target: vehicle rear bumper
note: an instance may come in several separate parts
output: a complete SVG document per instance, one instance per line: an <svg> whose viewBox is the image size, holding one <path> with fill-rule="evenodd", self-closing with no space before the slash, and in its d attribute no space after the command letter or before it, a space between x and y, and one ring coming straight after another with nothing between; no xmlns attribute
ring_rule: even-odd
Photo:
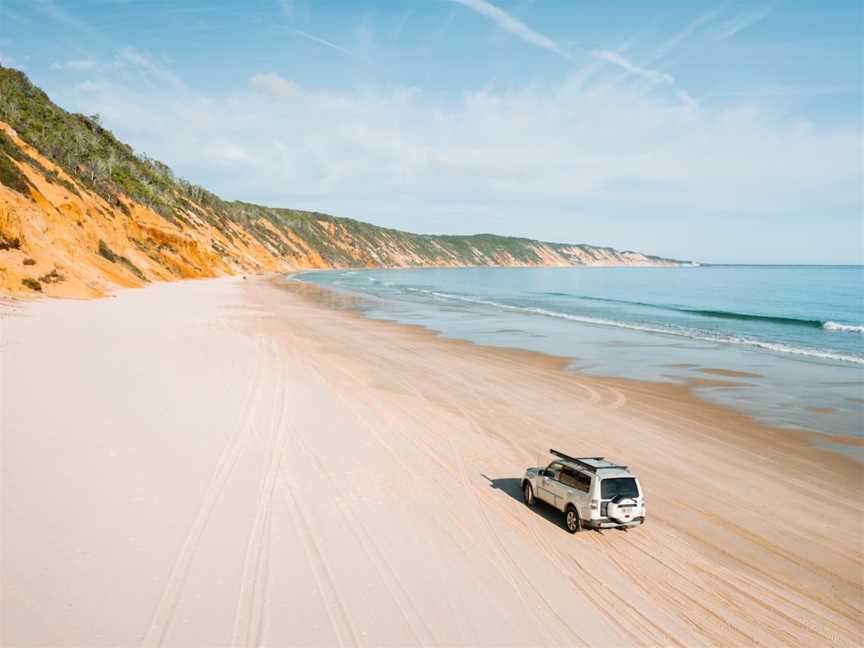
<svg viewBox="0 0 864 648"><path fill-rule="evenodd" d="M644 517L638 517L623 523L612 520L608 518L603 518L591 520L583 520L583 525L587 527L598 529L611 528L632 527L640 525L644 523L645 519Z"/></svg>

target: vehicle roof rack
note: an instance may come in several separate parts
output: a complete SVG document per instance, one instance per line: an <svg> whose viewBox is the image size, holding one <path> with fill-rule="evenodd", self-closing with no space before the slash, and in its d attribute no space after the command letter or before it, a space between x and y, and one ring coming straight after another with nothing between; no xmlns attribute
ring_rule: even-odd
<svg viewBox="0 0 864 648"><path fill-rule="evenodd" d="M603 457L582 457L580 458L572 457L554 449L550 449L551 454L565 460L575 463L588 470L595 473L599 470L612 469L628 470L627 466L613 464L609 462ZM590 462L598 462L596 463L588 463Z"/></svg>

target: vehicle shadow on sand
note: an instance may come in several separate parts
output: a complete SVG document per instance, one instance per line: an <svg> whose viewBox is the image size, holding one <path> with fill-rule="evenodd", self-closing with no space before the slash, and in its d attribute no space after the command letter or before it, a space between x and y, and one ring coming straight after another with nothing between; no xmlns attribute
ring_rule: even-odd
<svg viewBox="0 0 864 648"><path fill-rule="evenodd" d="M492 479L481 473L482 476L489 481L490 487L499 490L520 503L524 504L520 478L506 478ZM534 506L528 509L564 531L562 513L550 505L536 499Z"/></svg>

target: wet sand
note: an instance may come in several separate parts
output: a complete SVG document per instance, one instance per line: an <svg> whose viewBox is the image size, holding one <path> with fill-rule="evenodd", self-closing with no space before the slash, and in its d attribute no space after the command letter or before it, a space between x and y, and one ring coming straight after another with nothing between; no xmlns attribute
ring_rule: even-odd
<svg viewBox="0 0 864 648"><path fill-rule="evenodd" d="M740 371L716 368L698 368L697 371L703 373L727 377L738 378L760 378L763 377L759 374L751 372Z"/></svg>
<svg viewBox="0 0 864 648"><path fill-rule="evenodd" d="M35 302L2 319L2 645L64 645L380 645L569 646L686 645L855 646L864 641L863 467L846 457L815 448L819 435L767 428L738 413L700 401L684 386L595 378L564 371L564 360L444 340L420 328L363 319L342 298L298 282L287 288L261 278L160 284L96 302ZM647 494L649 523L634 530L566 534L552 509L527 509L520 501L519 478L526 467L547 461L548 447L625 462L639 475Z"/></svg>

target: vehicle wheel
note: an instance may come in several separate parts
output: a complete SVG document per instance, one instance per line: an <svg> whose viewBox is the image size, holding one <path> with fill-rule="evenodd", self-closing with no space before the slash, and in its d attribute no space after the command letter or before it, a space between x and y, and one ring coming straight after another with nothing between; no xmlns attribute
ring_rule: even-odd
<svg viewBox="0 0 864 648"><path fill-rule="evenodd" d="M570 533L575 533L581 530L581 520L575 507L569 505L564 512L564 525L566 530Z"/></svg>
<svg viewBox="0 0 864 648"><path fill-rule="evenodd" d="M535 499L532 487L530 483L526 481L523 487L523 499L525 504L529 507L533 507L535 503Z"/></svg>

